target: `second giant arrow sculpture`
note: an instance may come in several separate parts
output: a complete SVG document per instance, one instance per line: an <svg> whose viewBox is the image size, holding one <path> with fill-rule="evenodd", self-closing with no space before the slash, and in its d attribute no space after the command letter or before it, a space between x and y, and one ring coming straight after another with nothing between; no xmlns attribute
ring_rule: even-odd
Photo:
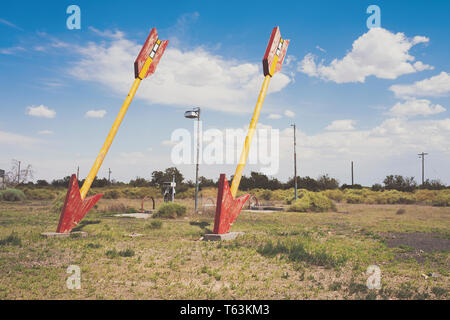
<svg viewBox="0 0 450 320"><path fill-rule="evenodd" d="M248 156L252 139L253 137L270 81L273 75L281 70L282 64L288 47L289 41L281 38L279 27L275 27L272 32L263 60L263 69L265 77L250 124L240 159L230 188L224 173L220 175L215 217L214 234L223 234L228 232L250 195L244 195L236 199L235 197L239 186L242 175Z"/></svg>
<svg viewBox="0 0 450 320"><path fill-rule="evenodd" d="M86 198L86 196L98 172L115 136L131 102L142 80L154 73L168 43L168 41L162 41L158 39L157 29L153 27L134 64L135 80L124 102L94 163L81 189L78 188L77 176L72 175L60 217L56 233L69 233L83 218L87 213L104 194L100 194Z"/></svg>

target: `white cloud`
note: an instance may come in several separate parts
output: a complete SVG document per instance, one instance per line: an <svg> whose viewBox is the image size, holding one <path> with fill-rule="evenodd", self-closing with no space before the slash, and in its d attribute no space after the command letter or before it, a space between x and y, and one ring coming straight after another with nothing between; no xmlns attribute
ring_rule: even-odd
<svg viewBox="0 0 450 320"><path fill-rule="evenodd" d="M284 115L289 118L293 118L295 117L295 113L292 111L287 109L287 110L284 111Z"/></svg>
<svg viewBox="0 0 450 320"><path fill-rule="evenodd" d="M26 115L27 114L31 116L47 118L53 118L56 116L56 112L53 110L43 105L39 105L41 106L31 106L27 107Z"/></svg>
<svg viewBox="0 0 450 320"><path fill-rule="evenodd" d="M308 53L298 65L298 71L302 72L310 76L339 83L358 82L364 82L366 77L373 76L385 79L395 79L402 75L434 68L419 61L412 63L416 59L409 54L409 50L416 44L429 42L428 38L421 36L416 36L412 40L407 38L403 33L394 33L382 28L373 28L353 42L352 48L343 59L335 59L328 65L324 65L323 61L317 64L314 55Z"/></svg>
<svg viewBox="0 0 450 320"><path fill-rule="evenodd" d="M106 114L107 113L106 110L90 110L86 112L85 117L90 118L103 118Z"/></svg>
<svg viewBox="0 0 450 320"><path fill-rule="evenodd" d="M329 131L348 131L355 130L354 124L355 126L356 122L355 120L333 120L331 124L326 127L325 129Z"/></svg>
<svg viewBox="0 0 450 320"><path fill-rule="evenodd" d="M25 51L25 48L24 48L20 46L13 46L15 47L5 48L1 48L0 51L1 54L10 55L12 55L20 51Z"/></svg>
<svg viewBox="0 0 450 320"><path fill-rule="evenodd" d="M426 116L441 113L446 111L445 108L438 104L433 105L429 100L423 99L411 99L404 102L398 102L390 109L389 114L396 116L413 116L422 115Z"/></svg>
<svg viewBox="0 0 450 320"><path fill-rule="evenodd" d="M423 97L427 96L432 97L447 96L450 92L450 73L445 72L441 72L440 74L424 80L418 81L413 84L407 85L392 85L389 89L394 92L395 96L403 98L408 97Z"/></svg>
<svg viewBox="0 0 450 320"><path fill-rule="evenodd" d="M326 50L317 45L316 44L316 49L317 49L322 52L325 53L326 53Z"/></svg>
<svg viewBox="0 0 450 320"><path fill-rule="evenodd" d="M24 30L20 27L7 20L0 18L0 23L6 25L10 27L18 30L22 31Z"/></svg>
<svg viewBox="0 0 450 320"><path fill-rule="evenodd" d="M252 112L255 101L255 95L260 89L264 77L260 63L250 63L227 59L213 54L201 47L190 50L180 49L169 43L156 73L141 83L142 88L137 92L136 97L144 100L151 104L158 104L179 106L194 105L207 109L213 109L228 112ZM120 95L127 94L134 79L133 66L134 61L142 45L118 36L109 42L90 43L77 49L80 59L67 71L72 75L81 80L97 82L110 88ZM291 80L288 76L279 72L273 79L268 93L278 92L283 89Z"/></svg>
<svg viewBox="0 0 450 320"><path fill-rule="evenodd" d="M279 114L269 114L267 118L270 119L280 119L283 117Z"/></svg>
<svg viewBox="0 0 450 320"><path fill-rule="evenodd" d="M169 140L165 140L161 142L161 145L166 146L173 146L177 144L179 142L175 141Z"/></svg>
<svg viewBox="0 0 450 320"><path fill-rule="evenodd" d="M0 131L0 145L11 145L15 146L28 147L33 145L40 141L40 140L33 138L13 133L2 131Z"/></svg>
<svg viewBox="0 0 450 320"><path fill-rule="evenodd" d="M37 133L43 135L48 135L53 134L53 131L49 130L42 130Z"/></svg>

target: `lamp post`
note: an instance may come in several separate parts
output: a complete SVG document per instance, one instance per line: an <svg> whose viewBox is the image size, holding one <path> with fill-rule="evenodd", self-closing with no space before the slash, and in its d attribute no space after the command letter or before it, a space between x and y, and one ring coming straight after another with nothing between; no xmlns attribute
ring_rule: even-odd
<svg viewBox="0 0 450 320"><path fill-rule="evenodd" d="M198 212L198 201L199 183L198 179L199 165L199 158L200 138L200 108L197 107L185 112L184 117L190 119L197 119L198 123L197 130L197 146L196 167L196 180L195 199L195 212Z"/></svg>

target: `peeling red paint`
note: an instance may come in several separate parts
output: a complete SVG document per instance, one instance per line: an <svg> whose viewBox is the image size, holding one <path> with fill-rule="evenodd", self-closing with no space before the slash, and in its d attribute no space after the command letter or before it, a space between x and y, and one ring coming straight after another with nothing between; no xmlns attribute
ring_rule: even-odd
<svg viewBox="0 0 450 320"><path fill-rule="evenodd" d="M87 198L82 201L77 180L75 173L70 178L69 187L66 196L64 204L62 208L59 223L56 232L61 233L69 233L84 217L87 213L104 194L98 194Z"/></svg>
<svg viewBox="0 0 450 320"><path fill-rule="evenodd" d="M219 185L216 207L215 221L213 233L218 234L222 234L227 233L236 219L245 203L251 195L247 194L238 198L234 199L231 193L228 181L226 178L225 174L220 174Z"/></svg>
<svg viewBox="0 0 450 320"><path fill-rule="evenodd" d="M265 54L263 58L263 65L264 75L266 76L268 75L273 76L273 74L270 74L270 68L275 57L278 45L281 39L281 35L280 32L279 27L275 27L272 32ZM286 54L287 48L289 44L289 40L284 39L282 48L280 52L274 74L280 71Z"/></svg>
<svg viewBox="0 0 450 320"><path fill-rule="evenodd" d="M158 40L158 36L156 28L153 28L150 33L139 54L135 61L134 65L135 71L135 78L138 77L147 59L151 53L157 40ZM161 41L147 73L144 78L154 73L159 62L167 46L169 41L168 40L164 41Z"/></svg>

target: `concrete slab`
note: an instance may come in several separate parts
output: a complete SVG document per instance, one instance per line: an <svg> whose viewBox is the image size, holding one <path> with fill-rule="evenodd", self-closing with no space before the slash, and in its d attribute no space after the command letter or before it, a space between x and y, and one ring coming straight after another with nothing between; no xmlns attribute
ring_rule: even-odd
<svg viewBox="0 0 450 320"><path fill-rule="evenodd" d="M66 233L48 232L41 233L41 235L47 238L70 238L68 237L75 238L87 238L88 235L87 232L80 231L76 231L74 232Z"/></svg>
<svg viewBox="0 0 450 320"><path fill-rule="evenodd" d="M237 236L242 235L245 233L243 232L228 232L230 233L222 234L205 234L203 237L203 241L226 241L233 240L237 238Z"/></svg>
<svg viewBox="0 0 450 320"><path fill-rule="evenodd" d="M141 213L128 213L124 214L117 214L113 216L118 217L125 217L132 218L143 219L147 219L153 216L151 215L153 214Z"/></svg>

